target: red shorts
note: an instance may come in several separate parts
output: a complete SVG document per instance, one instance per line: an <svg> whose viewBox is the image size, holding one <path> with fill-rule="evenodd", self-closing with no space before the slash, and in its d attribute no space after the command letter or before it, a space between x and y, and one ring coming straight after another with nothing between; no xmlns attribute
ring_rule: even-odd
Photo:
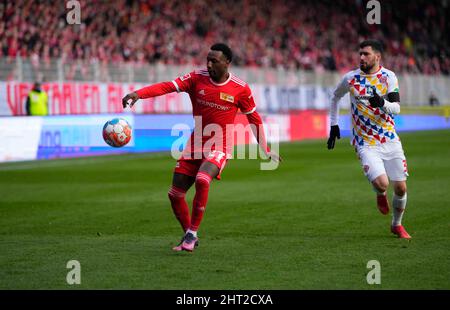
<svg viewBox="0 0 450 310"><path fill-rule="evenodd" d="M210 162L215 165L219 168L219 173L216 177L219 181L221 178L221 173L225 166L228 158L224 152L218 151L211 151L207 157L202 159L185 159L182 157L178 160L175 167L174 172L194 177L196 176L201 165L204 161Z"/></svg>

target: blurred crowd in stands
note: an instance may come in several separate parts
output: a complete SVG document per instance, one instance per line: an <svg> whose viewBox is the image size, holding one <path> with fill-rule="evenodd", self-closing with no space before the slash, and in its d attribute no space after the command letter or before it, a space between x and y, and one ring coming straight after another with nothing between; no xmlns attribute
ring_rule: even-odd
<svg viewBox="0 0 450 310"><path fill-rule="evenodd" d="M28 57L36 64L49 62L51 58L61 58L68 62L81 59L86 63L99 62L119 63L130 62L139 65L146 63L185 64L203 65L209 46L216 42L225 42L231 46L235 54L234 65L241 66L276 67L320 71L328 70L341 72L358 66L358 43L367 38L380 39L385 46L383 65L397 72L419 73L437 75L450 73L449 23L446 19L449 14L450 0L417 0L411 1L381 0L381 25L369 25L365 17L370 10L366 8L367 0L275 0L230 0L226 1L206 0L79 0L81 7L81 25L69 25L66 20L67 11L66 1L38 0L18 0L0 2L0 57Z"/></svg>

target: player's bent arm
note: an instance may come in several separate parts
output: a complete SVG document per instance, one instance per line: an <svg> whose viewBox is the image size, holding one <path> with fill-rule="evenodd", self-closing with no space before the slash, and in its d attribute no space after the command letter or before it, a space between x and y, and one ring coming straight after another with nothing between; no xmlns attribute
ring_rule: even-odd
<svg viewBox="0 0 450 310"><path fill-rule="evenodd" d="M340 100L348 91L348 85L346 76L344 76L344 77L337 86L333 93L331 100L330 109L330 122L331 126L336 125L338 124L339 116L339 106L338 104Z"/></svg>
<svg viewBox="0 0 450 310"><path fill-rule="evenodd" d="M252 110L252 111L245 113L248 121L251 126L252 131L258 143L265 152L268 153L270 152L270 148L268 147L265 135L261 116L259 114L256 110Z"/></svg>
<svg viewBox="0 0 450 310"><path fill-rule="evenodd" d="M384 99L384 103L383 108L387 113L394 114L399 114L400 112L400 106L399 101L400 103L400 97L398 92L392 92L387 95L387 99Z"/></svg>
<svg viewBox="0 0 450 310"><path fill-rule="evenodd" d="M246 113L247 119L251 127L253 133L259 145L270 159L276 162L281 162L282 160L281 156L270 149L267 143L266 137L264 131L262 119L258 112L255 111L256 107L254 109Z"/></svg>
<svg viewBox="0 0 450 310"><path fill-rule="evenodd" d="M338 101L340 100L336 100L334 99L335 97L333 95L330 106L330 124L331 126L336 125L338 125L339 117L339 108Z"/></svg>
<svg viewBox="0 0 450 310"><path fill-rule="evenodd" d="M271 161L277 162L281 162L281 157L276 153L269 148L267 142L264 132L263 123L261 117L257 111L256 113L256 107L250 88L246 85L238 106L242 113L245 114L250 125L252 131L259 145Z"/></svg>

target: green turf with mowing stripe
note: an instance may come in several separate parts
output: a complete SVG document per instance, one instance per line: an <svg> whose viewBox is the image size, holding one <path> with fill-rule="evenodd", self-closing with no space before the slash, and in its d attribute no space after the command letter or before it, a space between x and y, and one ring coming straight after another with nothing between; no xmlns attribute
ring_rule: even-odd
<svg viewBox="0 0 450 310"><path fill-rule="evenodd" d="M175 161L167 154L147 154L0 164L0 288L5 289L77 289L107 288L156 289L450 289L450 130L402 134L410 172L407 210L404 217L404 225L413 237L411 242L397 239L389 232L390 216L381 215L375 205L375 196L364 176L356 156L347 139L340 140L333 151L326 150L325 140L281 145L282 164L276 171L260 171L258 160L231 160L223 174L223 180L213 182L206 212L200 231L200 247L193 253L172 253L171 248L181 238L181 229L172 214L167 194ZM81 286L69 286L66 282L66 262L74 259L81 263ZM368 285L366 280L368 260L378 260L381 265L381 285ZM188 202L192 201L193 193L188 193Z"/></svg>

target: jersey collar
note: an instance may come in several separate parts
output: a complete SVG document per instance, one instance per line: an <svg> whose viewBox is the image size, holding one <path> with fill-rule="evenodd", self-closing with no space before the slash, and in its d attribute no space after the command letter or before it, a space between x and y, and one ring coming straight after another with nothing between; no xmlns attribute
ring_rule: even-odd
<svg viewBox="0 0 450 310"><path fill-rule="evenodd" d="M232 77L232 73L230 71L229 73L229 77L225 82L221 83L217 83L212 80L211 77L209 79L212 84L216 86L223 86L229 82L230 81Z"/></svg>

